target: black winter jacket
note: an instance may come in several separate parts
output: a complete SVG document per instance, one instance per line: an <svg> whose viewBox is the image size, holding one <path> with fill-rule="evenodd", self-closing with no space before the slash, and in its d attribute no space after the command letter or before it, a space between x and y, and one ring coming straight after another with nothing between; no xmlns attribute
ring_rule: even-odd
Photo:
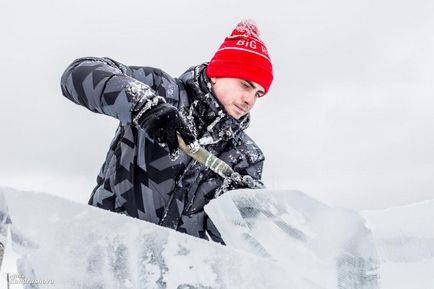
<svg viewBox="0 0 434 289"><path fill-rule="evenodd" d="M236 171L244 175L248 174L259 181L261 175L264 157L261 151L244 131L249 123L249 114L238 121L226 114L213 93L209 79L206 74L206 63L191 68L178 78L174 78L159 69L148 67L127 66L108 58L87 57L75 60L65 71L61 79L62 94L72 101L93 111L117 118L120 122L104 163L97 178L97 185L92 193L89 204L175 229L195 236L207 239L207 234L215 241L222 241L216 229L204 212L204 206L215 197L215 192L222 184L222 178L180 151L178 160L171 160L167 149L162 147L147 135L146 132L132 123L133 110L139 100L131 87L144 86L153 93L164 97L167 102L175 106L194 129L199 141L205 148L225 161Z"/></svg>

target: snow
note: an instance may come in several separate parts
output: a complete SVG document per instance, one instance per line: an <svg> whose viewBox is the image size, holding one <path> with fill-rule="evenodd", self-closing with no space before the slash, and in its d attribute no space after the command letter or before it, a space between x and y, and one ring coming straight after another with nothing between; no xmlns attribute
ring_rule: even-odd
<svg viewBox="0 0 434 289"><path fill-rule="evenodd" d="M212 201L206 208L227 243L226 247L149 223L42 193L26 192L0 187L0 212L10 216L12 224L0 222L0 241L6 243L5 259L0 274L0 288L5 288L6 273L10 273L15 278L35 282L47 282L46 287L57 288L253 288L360 289L431 289L434 283L434 200L386 210L358 212L326 205L298 191L246 190L231 191ZM14 283L11 288L31 287Z"/></svg>

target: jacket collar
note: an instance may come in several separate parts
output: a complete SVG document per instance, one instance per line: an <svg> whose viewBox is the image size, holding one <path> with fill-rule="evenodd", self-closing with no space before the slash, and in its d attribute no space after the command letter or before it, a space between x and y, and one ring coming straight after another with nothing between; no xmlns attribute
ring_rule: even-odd
<svg viewBox="0 0 434 289"><path fill-rule="evenodd" d="M211 82L206 73L207 62L202 64L192 67L185 72L180 78L187 87L188 94L191 99L187 118L194 118L194 122L199 136L204 135L201 139L207 136L212 136L212 143L215 143L221 140L228 140L237 136L239 133L247 128L250 122L250 115L248 114L237 120L226 113L213 92Z"/></svg>

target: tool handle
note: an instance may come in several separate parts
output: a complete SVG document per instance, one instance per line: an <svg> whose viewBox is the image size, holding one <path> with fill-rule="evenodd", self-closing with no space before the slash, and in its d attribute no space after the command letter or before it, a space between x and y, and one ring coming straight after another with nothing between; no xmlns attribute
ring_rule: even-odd
<svg viewBox="0 0 434 289"><path fill-rule="evenodd" d="M233 169L225 162L212 154L201 146L197 151L193 152L188 148L181 136L177 134L179 144L179 148L185 153L194 159L203 164L210 169L216 173L224 178L229 177L234 173Z"/></svg>

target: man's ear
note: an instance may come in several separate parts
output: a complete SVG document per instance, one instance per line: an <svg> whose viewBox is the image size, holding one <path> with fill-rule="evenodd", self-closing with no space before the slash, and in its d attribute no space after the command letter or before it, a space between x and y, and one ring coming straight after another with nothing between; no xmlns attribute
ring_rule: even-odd
<svg viewBox="0 0 434 289"><path fill-rule="evenodd" d="M215 77L211 77L210 79L212 84L216 84L216 82L217 78Z"/></svg>

